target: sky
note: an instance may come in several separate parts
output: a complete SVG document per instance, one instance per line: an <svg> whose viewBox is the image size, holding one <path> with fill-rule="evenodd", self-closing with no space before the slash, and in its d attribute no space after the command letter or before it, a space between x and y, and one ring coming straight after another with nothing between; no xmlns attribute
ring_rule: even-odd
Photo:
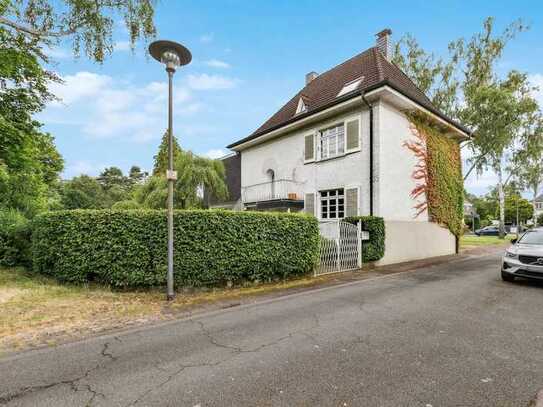
<svg viewBox="0 0 543 407"><path fill-rule="evenodd" d="M494 16L498 31L519 17L531 26L530 30L519 35L508 47L498 69L502 74L513 68L526 72L534 84L539 84L542 90L536 95L543 105L543 5L540 1L409 1L364 2L360 1L206 1L183 1L161 0L157 5L155 22L158 33L157 38L178 41L191 50L193 57L192 63L177 70L174 80L174 133L183 148L215 159L227 153L226 145L250 134L303 86L305 74L311 71L323 72L374 45L376 33L387 27L392 29L395 40L410 32L424 48L438 55L446 55L448 41L469 36L481 29L483 18ZM65 158L64 179L81 174L97 175L103 168L114 165L126 171L134 164L149 171L167 124L167 76L162 66L146 54L146 44L139 43L133 51L129 48L127 31L119 21L114 31L115 51L103 64L92 63L84 58L74 59L68 42L48 51L55 62L52 68L64 79L64 84L54 84L53 91L63 101L53 102L37 117L55 138L58 149ZM483 195L495 182L494 174L487 172L478 176L474 173L466 181L466 190Z"/></svg>

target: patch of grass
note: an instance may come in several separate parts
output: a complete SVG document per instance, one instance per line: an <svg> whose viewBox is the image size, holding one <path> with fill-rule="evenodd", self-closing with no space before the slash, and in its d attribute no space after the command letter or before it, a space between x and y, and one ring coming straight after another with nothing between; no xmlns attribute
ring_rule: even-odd
<svg viewBox="0 0 543 407"><path fill-rule="evenodd" d="M74 339L96 332L150 322L173 318L195 306L223 300L227 301L265 294L274 291L317 284L328 277L315 278L305 277L294 280L235 288L219 288L179 293L173 302L166 302L163 290L153 289L142 291L116 291L104 286L62 284L53 279L35 274L22 268L0 268L0 353L35 346L49 345L59 341Z"/></svg>
<svg viewBox="0 0 543 407"><path fill-rule="evenodd" d="M461 249L483 246L504 244L508 243L517 236L513 234L508 234L510 235L506 235L505 239L500 239L496 236L485 236L467 235L463 235L460 240L460 245Z"/></svg>

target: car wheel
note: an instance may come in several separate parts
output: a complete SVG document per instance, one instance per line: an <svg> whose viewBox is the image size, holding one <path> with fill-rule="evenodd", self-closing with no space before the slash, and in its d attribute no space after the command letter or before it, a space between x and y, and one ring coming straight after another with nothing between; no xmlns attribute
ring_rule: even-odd
<svg viewBox="0 0 543 407"><path fill-rule="evenodd" d="M515 276L514 276L509 273L502 271L501 272L501 276L503 281L510 282L516 281L515 280Z"/></svg>

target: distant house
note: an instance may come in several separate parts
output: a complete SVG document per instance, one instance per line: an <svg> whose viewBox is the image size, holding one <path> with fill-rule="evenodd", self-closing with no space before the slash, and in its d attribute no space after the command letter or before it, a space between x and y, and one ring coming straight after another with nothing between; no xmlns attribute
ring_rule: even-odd
<svg viewBox="0 0 543 407"><path fill-rule="evenodd" d="M228 174L229 179L240 179L240 207L247 210L303 211L317 217L321 222L336 221L348 216L367 215L382 216L386 222L386 252L382 264L453 253L455 249L455 239L449 231L430 221L427 211L414 217L416 201L410 195L417 183L412 174L418 159L405 146L406 140L413 140L413 132L405 113L409 111L423 112L443 128L443 137L450 137L460 141L469 136L469 131L434 107L428 98L391 60L391 31L387 29L377 34L377 42L375 46L321 74L310 72L305 77L305 86L282 107L251 134L227 146L240 158L240 167L232 167L233 173Z"/></svg>
<svg viewBox="0 0 543 407"><path fill-rule="evenodd" d="M543 214L543 194L542 194L538 196L535 201L535 214L536 218Z"/></svg>

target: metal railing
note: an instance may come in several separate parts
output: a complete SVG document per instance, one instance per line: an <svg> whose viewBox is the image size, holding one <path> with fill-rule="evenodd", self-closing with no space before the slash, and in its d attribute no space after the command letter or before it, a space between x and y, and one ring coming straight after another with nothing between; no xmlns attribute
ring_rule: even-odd
<svg viewBox="0 0 543 407"><path fill-rule="evenodd" d="M303 190L301 184L292 180L282 179L242 187L242 199L244 203L257 202L285 199L296 200L303 200Z"/></svg>
<svg viewBox="0 0 543 407"><path fill-rule="evenodd" d="M315 276L323 274L360 269L362 265L362 241L365 237L361 228L361 223L353 224L342 221L332 221L328 222L319 222L319 231L321 236L320 249L320 260L318 265L314 271Z"/></svg>

